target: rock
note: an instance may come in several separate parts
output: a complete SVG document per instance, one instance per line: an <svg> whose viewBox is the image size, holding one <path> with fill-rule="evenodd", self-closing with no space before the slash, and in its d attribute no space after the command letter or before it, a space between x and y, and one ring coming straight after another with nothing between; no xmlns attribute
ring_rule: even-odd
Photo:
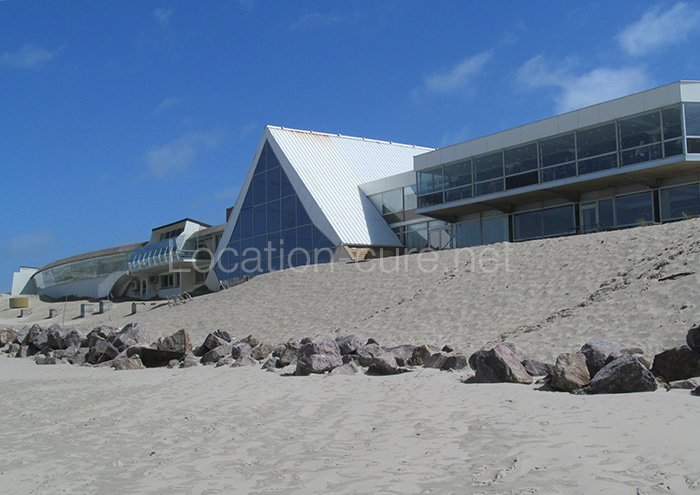
<svg viewBox="0 0 700 495"><path fill-rule="evenodd" d="M256 360L260 361L265 360L270 356L275 349L275 346L263 342L258 345L252 349L251 357Z"/></svg>
<svg viewBox="0 0 700 495"><path fill-rule="evenodd" d="M517 350L515 344L511 342L504 342L501 344L505 346L514 354L518 353L517 352Z"/></svg>
<svg viewBox="0 0 700 495"><path fill-rule="evenodd" d="M144 369L145 367L140 358L139 355L134 355L131 357L126 357L125 354L123 359L115 359L112 364L113 368L118 371L123 370L129 370Z"/></svg>
<svg viewBox="0 0 700 495"><path fill-rule="evenodd" d="M589 371L589 375L592 377L610 361L621 356L621 348L618 346L607 341L599 339L595 339L588 342L581 347L581 352L586 356L586 363Z"/></svg>
<svg viewBox="0 0 700 495"><path fill-rule="evenodd" d="M373 358L368 370L368 373L376 375L393 375L399 373L399 367L396 359L390 352L384 352L384 353Z"/></svg>
<svg viewBox="0 0 700 495"><path fill-rule="evenodd" d="M294 341L290 341L285 344L273 352L273 356L279 358L279 367L284 367L288 366L292 364L296 364L298 359L298 353L300 348L300 344Z"/></svg>
<svg viewBox="0 0 700 495"><path fill-rule="evenodd" d="M83 341L81 345L83 347L93 347L98 340L105 340L112 339L118 334L118 330L116 328L105 326L101 326L95 328L88 333L86 337Z"/></svg>
<svg viewBox="0 0 700 495"><path fill-rule="evenodd" d="M384 350L394 357L398 366L407 366L411 360L415 346L409 345L402 345L389 348Z"/></svg>
<svg viewBox="0 0 700 495"><path fill-rule="evenodd" d="M454 348L451 345L447 344L442 347L442 352L449 353L447 354L454 352Z"/></svg>
<svg viewBox="0 0 700 495"><path fill-rule="evenodd" d="M643 348L637 346L622 348L620 352L624 354L637 355L643 355L644 353L644 349L641 349Z"/></svg>
<svg viewBox="0 0 700 495"><path fill-rule="evenodd" d="M243 356L235 360L235 362L230 366L233 367L237 367L258 366L259 362L254 359L250 356Z"/></svg>
<svg viewBox="0 0 700 495"><path fill-rule="evenodd" d="M279 365L279 358L273 356L266 360L261 369L263 369L269 371L273 371L278 368L282 368Z"/></svg>
<svg viewBox="0 0 700 495"><path fill-rule="evenodd" d="M421 345L414 348L411 359L409 364L413 366L422 366L428 358L439 351L439 349L433 346L427 345Z"/></svg>
<svg viewBox="0 0 700 495"><path fill-rule="evenodd" d="M367 344L356 350L357 360L361 366L365 367L369 367L372 363L374 358L380 356L384 355L385 351L376 344Z"/></svg>
<svg viewBox="0 0 700 495"><path fill-rule="evenodd" d="M324 373L342 365L342 360L339 347L334 339L327 338L315 341L304 345L299 349L298 356L297 366L295 374L303 376L314 373L315 374Z"/></svg>
<svg viewBox="0 0 700 495"><path fill-rule="evenodd" d="M700 386L700 377L695 377L684 380L675 381L668 383L668 389L681 389L692 390Z"/></svg>
<svg viewBox="0 0 700 495"><path fill-rule="evenodd" d="M48 331L35 324L29 330L25 338L23 344L32 346L32 347L37 350L41 349L48 345Z"/></svg>
<svg viewBox="0 0 700 495"><path fill-rule="evenodd" d="M97 340L94 345L90 348L86 357L86 362L93 364L97 364L114 359L120 352L110 343L105 340Z"/></svg>
<svg viewBox="0 0 700 495"><path fill-rule="evenodd" d="M468 361L465 355L457 354L455 355L451 355L447 357L440 369L445 371L460 370L466 368L468 365Z"/></svg>
<svg viewBox="0 0 700 495"><path fill-rule="evenodd" d="M180 361L176 359L172 359L174 360L170 360L167 366L170 369L176 368L180 367Z"/></svg>
<svg viewBox="0 0 700 495"><path fill-rule="evenodd" d="M38 355L36 358L36 365L48 365L67 364L68 361L58 357L54 356L50 356Z"/></svg>
<svg viewBox="0 0 700 495"><path fill-rule="evenodd" d="M543 363L535 360L525 359L520 362L528 373L528 374L534 377L545 376L550 375L553 370L554 365Z"/></svg>
<svg viewBox="0 0 700 495"><path fill-rule="evenodd" d="M216 362L216 367L230 366L234 364L235 360L232 356L227 356L220 359Z"/></svg>
<svg viewBox="0 0 700 495"><path fill-rule="evenodd" d="M215 363L221 359L225 357L231 356L232 348L231 344L223 344L205 354L202 357L200 361L202 364Z"/></svg>
<svg viewBox="0 0 700 495"><path fill-rule="evenodd" d="M183 368L189 368L198 366L199 362L199 360L193 353L189 352L184 356L184 357L181 362L180 367Z"/></svg>
<svg viewBox="0 0 700 495"><path fill-rule="evenodd" d="M342 355L346 355L354 353L362 346L362 342L357 335L349 335L347 336L337 337L336 340Z"/></svg>
<svg viewBox="0 0 700 495"><path fill-rule="evenodd" d="M247 344L252 348L256 347L262 343L262 340L252 335L248 335L248 336L244 338L239 341Z"/></svg>
<svg viewBox="0 0 700 495"><path fill-rule="evenodd" d="M171 361L176 360L178 361L184 357L181 353L172 351L162 350L150 347L131 347L125 351L129 357L136 355L138 355L146 368L151 368L164 367L168 366Z"/></svg>
<svg viewBox="0 0 700 495"><path fill-rule="evenodd" d="M30 349L30 345L20 345L16 355L15 357L20 358L25 358L29 356Z"/></svg>
<svg viewBox="0 0 700 495"><path fill-rule="evenodd" d="M700 354L700 325L696 325L689 330L686 336L686 340L687 346L691 349L696 353Z"/></svg>
<svg viewBox="0 0 700 495"><path fill-rule="evenodd" d="M109 341L121 352L131 347L138 346L136 345L144 346L150 342L151 340L149 333L143 326L137 323L129 323L120 330L112 335L108 335L103 338ZM104 334L106 330L102 329L101 333Z"/></svg>
<svg viewBox="0 0 700 495"><path fill-rule="evenodd" d="M695 388L695 390L690 393L695 396L700 396L700 385L699 387Z"/></svg>
<svg viewBox="0 0 700 495"><path fill-rule="evenodd" d="M4 329L0 331L0 348L14 344L18 336L18 332L13 329Z"/></svg>
<svg viewBox="0 0 700 495"><path fill-rule="evenodd" d="M241 341L236 343L232 344L232 350L231 354L234 359L239 359L243 357L251 355L253 351L251 345L246 342Z"/></svg>
<svg viewBox="0 0 700 495"><path fill-rule="evenodd" d="M523 366L517 359L510 347L504 344L500 344L487 351L478 351L470 356L468 363L476 373L473 381L477 383L514 383L529 384L533 383L533 379L527 372Z"/></svg>
<svg viewBox="0 0 700 495"><path fill-rule="evenodd" d="M556 363L551 375L550 385L553 389L561 391L570 392L584 387L588 385L590 381L590 376L585 355L581 353L564 353L557 357Z"/></svg>
<svg viewBox="0 0 700 495"><path fill-rule="evenodd" d="M442 369L442 368L446 363L448 355L441 351L436 353L435 353L430 356L424 361L423 366L426 368Z"/></svg>
<svg viewBox="0 0 700 495"><path fill-rule="evenodd" d="M698 376L700 376L700 355L687 346L684 346L667 350L660 353L654 357L653 364L651 371L657 376L661 377L667 382L682 380Z"/></svg>
<svg viewBox="0 0 700 495"><path fill-rule="evenodd" d="M366 342L365 346L366 345L370 345L374 344L375 345L379 345L377 341L375 339L371 338L369 338Z"/></svg>
<svg viewBox="0 0 700 495"><path fill-rule="evenodd" d="M301 339L300 344L301 346L312 343L313 341L314 340L309 337L305 337Z"/></svg>
<svg viewBox="0 0 700 495"><path fill-rule="evenodd" d="M361 372L362 368L355 361L351 361L347 363L334 369L329 373L332 375L353 375Z"/></svg>
<svg viewBox="0 0 700 495"><path fill-rule="evenodd" d="M649 392L657 390L656 380L652 373L632 355L624 354L603 367L593 378L590 382L588 392L594 394L630 393L637 392Z"/></svg>
<svg viewBox="0 0 700 495"><path fill-rule="evenodd" d="M19 343L13 343L8 345L7 349L4 351L8 354L12 356L16 356L19 353L21 346Z"/></svg>
<svg viewBox="0 0 700 495"><path fill-rule="evenodd" d="M69 363L75 365L81 365L86 363L87 356L89 352L89 349L82 347L78 348L74 354L68 358Z"/></svg>
<svg viewBox="0 0 700 495"><path fill-rule="evenodd" d="M63 328L56 324L49 326L47 333L47 344L51 349L58 350L66 349L70 346L74 346L79 347L82 343L83 337L78 330L70 328Z"/></svg>
<svg viewBox="0 0 700 495"><path fill-rule="evenodd" d="M215 349L221 345L230 344L233 340L231 336L228 332L221 330L216 330L215 332L208 334L203 344L199 348L198 355L202 356L211 350Z"/></svg>
<svg viewBox="0 0 700 495"><path fill-rule="evenodd" d="M178 354L180 357L175 359L180 359L185 356L185 354L192 351L192 346L190 338L186 330L182 329L167 337L159 339L155 344L154 347L161 351L169 352L174 354Z"/></svg>
<svg viewBox="0 0 700 495"><path fill-rule="evenodd" d="M644 365L647 369L651 370L652 366L652 363L646 357L639 355L634 355L640 363Z"/></svg>

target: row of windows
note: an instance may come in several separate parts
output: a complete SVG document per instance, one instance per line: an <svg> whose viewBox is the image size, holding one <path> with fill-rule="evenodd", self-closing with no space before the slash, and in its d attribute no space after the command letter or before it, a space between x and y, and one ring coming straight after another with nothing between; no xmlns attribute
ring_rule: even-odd
<svg viewBox="0 0 700 495"><path fill-rule="evenodd" d="M411 220L417 218L414 211L417 207L417 198L415 193L415 189L412 185L407 187L399 188L372 195L368 197L373 204L382 215L388 224L398 223Z"/></svg>
<svg viewBox="0 0 700 495"><path fill-rule="evenodd" d="M518 188L530 185L599 171L682 154L683 150L681 106L674 106L590 128L553 137L422 171L417 172L418 206L425 207ZM688 128L696 128L700 134L700 110L698 110L698 124L694 124L695 107L686 104Z"/></svg>

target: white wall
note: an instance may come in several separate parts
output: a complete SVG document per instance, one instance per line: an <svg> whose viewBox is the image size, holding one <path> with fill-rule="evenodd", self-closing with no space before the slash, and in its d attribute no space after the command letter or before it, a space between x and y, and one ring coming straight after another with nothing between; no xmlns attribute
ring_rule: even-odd
<svg viewBox="0 0 700 495"><path fill-rule="evenodd" d="M13 273L11 295L15 296L23 294L34 294L36 290L36 285L29 283L31 278L38 270L34 268L20 267L18 272Z"/></svg>

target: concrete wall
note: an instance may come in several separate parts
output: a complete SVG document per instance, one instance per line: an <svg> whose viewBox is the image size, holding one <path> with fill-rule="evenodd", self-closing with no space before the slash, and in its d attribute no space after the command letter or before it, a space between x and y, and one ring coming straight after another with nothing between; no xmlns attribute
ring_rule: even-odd
<svg viewBox="0 0 700 495"><path fill-rule="evenodd" d="M12 296L16 296L24 294L36 294L36 284L30 282L33 276L38 270L34 268L24 267L20 267L19 271L14 273L13 274L11 293Z"/></svg>

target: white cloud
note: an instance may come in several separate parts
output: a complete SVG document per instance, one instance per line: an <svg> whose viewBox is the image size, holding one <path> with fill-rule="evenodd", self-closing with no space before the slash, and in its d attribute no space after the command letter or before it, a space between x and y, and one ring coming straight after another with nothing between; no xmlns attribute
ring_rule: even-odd
<svg viewBox="0 0 700 495"><path fill-rule="evenodd" d="M649 10L638 20L623 30L617 35L617 39L622 48L631 56L640 56L683 42L695 31L700 20L700 8L696 5L692 6L684 2L679 2L669 9L667 4L660 5Z"/></svg>
<svg viewBox="0 0 700 495"><path fill-rule="evenodd" d="M182 99L178 97L169 97L164 99L154 108L153 113L159 113L168 110L180 104Z"/></svg>
<svg viewBox="0 0 700 495"><path fill-rule="evenodd" d="M313 12L302 15L297 20L290 24L290 29L295 30L307 29L319 27L326 27L338 23L341 19L339 16L331 14L325 14L318 12Z"/></svg>
<svg viewBox="0 0 700 495"><path fill-rule="evenodd" d="M55 242L55 238L54 234L46 230L23 234L7 239L5 243L5 248L11 255L20 256L24 256L38 254L47 249Z"/></svg>
<svg viewBox="0 0 700 495"><path fill-rule="evenodd" d="M493 54L492 50L488 50L462 60L446 71L429 76L425 80L425 89L430 92L437 93L451 93L463 89L468 86L472 79L480 74L487 63L491 58Z"/></svg>
<svg viewBox="0 0 700 495"><path fill-rule="evenodd" d="M518 71L517 78L519 82L529 88L551 87L556 89L555 99L557 112L564 112L634 93L646 89L653 84L651 79L644 68L636 67L622 67L618 68L598 67L582 74L576 74L574 70L575 61L569 58L557 66L553 66L547 63L542 56L537 56L523 64Z"/></svg>
<svg viewBox="0 0 700 495"><path fill-rule="evenodd" d="M153 13L154 17L161 28L169 28L171 19L173 12L171 8L156 8Z"/></svg>
<svg viewBox="0 0 700 495"><path fill-rule="evenodd" d="M215 131L207 132L190 132L170 142L163 145L154 147L147 151L145 155L145 159L148 169L148 173L155 177L162 178L185 171L195 162L198 153L203 150L213 149L221 143L222 139L222 133Z"/></svg>
<svg viewBox="0 0 700 495"><path fill-rule="evenodd" d="M5 52L0 55L0 66L3 66L16 69L40 69L47 63L52 60L60 53L61 49L50 50L30 44L25 44L15 52Z"/></svg>

